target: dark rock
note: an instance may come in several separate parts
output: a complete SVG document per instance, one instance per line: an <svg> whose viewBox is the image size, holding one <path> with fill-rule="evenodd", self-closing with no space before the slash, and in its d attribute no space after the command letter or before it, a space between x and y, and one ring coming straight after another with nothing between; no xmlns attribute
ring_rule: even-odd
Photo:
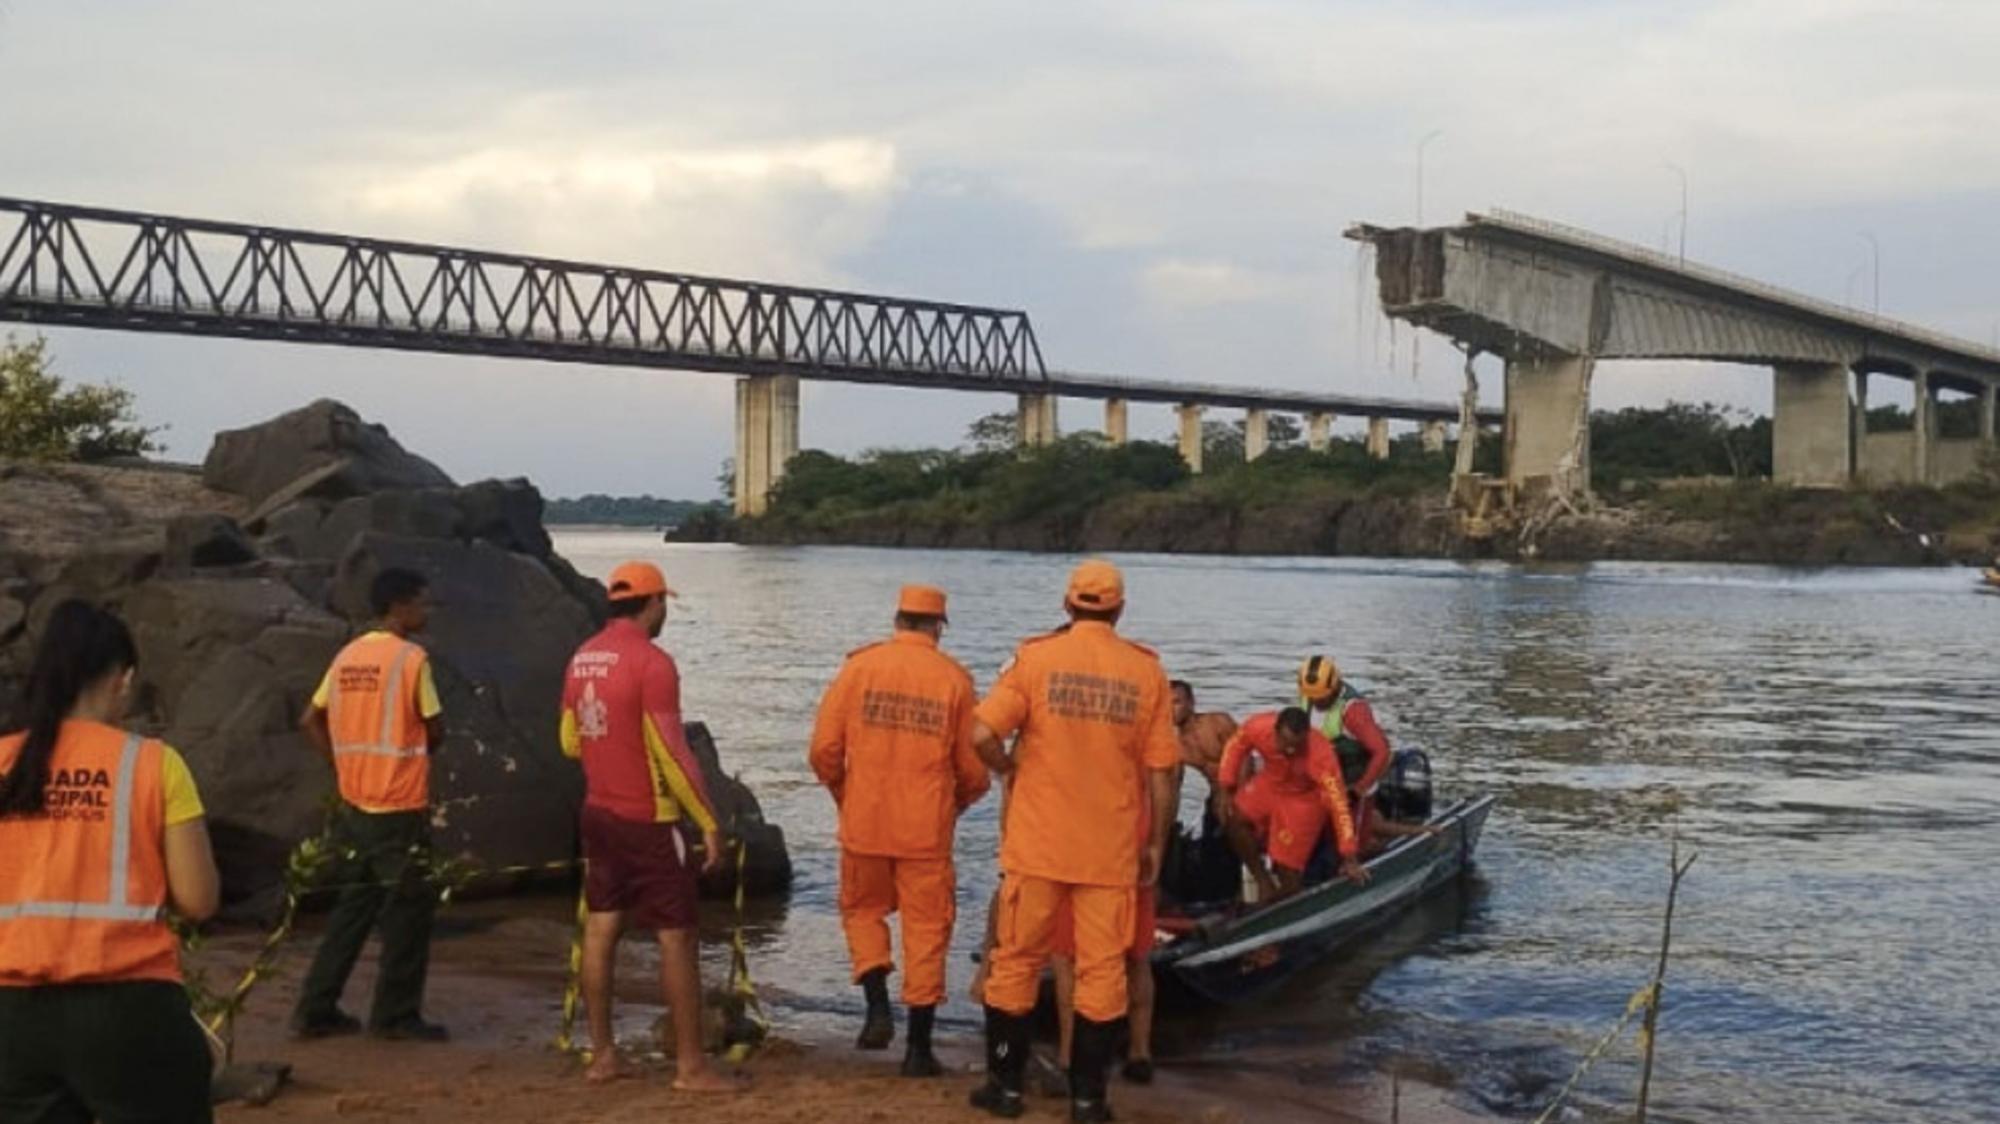
<svg viewBox="0 0 2000 1124"><path fill-rule="evenodd" d="M526 480L516 479L504 481L482 481L460 489L456 497L463 516L463 532L468 537L483 540L506 549L544 560L553 556L553 544L543 524L544 503L539 491Z"/></svg>
<svg viewBox="0 0 2000 1124"><path fill-rule="evenodd" d="M14 639L24 627L27 617L27 608L25 604L8 596L0 595L0 643L6 643Z"/></svg>
<svg viewBox="0 0 2000 1124"><path fill-rule="evenodd" d="M234 520L215 514L197 514L172 517L167 523L163 562L167 569L180 571L201 568L241 565L258 560L257 550Z"/></svg>
<svg viewBox="0 0 2000 1124"><path fill-rule="evenodd" d="M166 535L163 527L128 530L103 539L68 557L56 569L54 585L60 586L69 595L104 600L114 593L144 581L158 570L166 551Z"/></svg>
<svg viewBox="0 0 2000 1124"><path fill-rule="evenodd" d="M351 408L330 400L321 400L261 424L219 434L203 466L203 479L209 487L241 496L257 507L307 476L324 473L305 491L290 495L289 499L308 494L332 498L400 488L452 487L453 481L432 463L405 450L382 426L365 423Z"/></svg>
<svg viewBox="0 0 2000 1124"><path fill-rule="evenodd" d="M179 748L201 787L230 916L268 922L281 901L279 885L291 848L320 829L334 792L332 768L298 731L298 722L334 653L365 623L368 584L384 565L414 568L430 577L437 606L426 637L446 715L447 736L433 763L434 836L442 852L490 871L567 865L574 858L581 775L555 748L561 682L570 655L605 619L604 590L552 552L538 492L525 481L489 481L463 488L340 405L324 402L218 439L204 475L218 490L187 474L142 467L121 470L0 464L0 710L11 710L25 677L33 638L61 599L82 596L118 612L132 628L141 654L133 726ZM753 892L779 888L790 878L781 832L765 823L753 795L723 773L705 729L700 734L704 771L726 817L750 842L745 872ZM712 888L733 893L733 874Z"/></svg>
<svg viewBox="0 0 2000 1124"><path fill-rule="evenodd" d="M351 548L358 536L371 532L404 537L455 540L462 538L464 519L452 490L408 490L382 492L345 500L333 506L318 529L308 541L301 556L338 562Z"/></svg>
<svg viewBox="0 0 2000 1124"><path fill-rule="evenodd" d="M782 829L766 821L760 804L750 789L724 771L711 733L703 723L695 722L684 725L688 745L703 772L706 790L715 803L719 826L727 839L743 844L743 884L747 894L760 896L780 892L790 885L792 871ZM733 894L738 881L737 856L733 849L717 870L703 877L702 887L705 894L718 897Z"/></svg>
<svg viewBox="0 0 2000 1124"><path fill-rule="evenodd" d="M256 547L267 554L275 554L291 557L307 557L327 513L321 504L311 501L296 501L286 505L253 524L260 531Z"/></svg>

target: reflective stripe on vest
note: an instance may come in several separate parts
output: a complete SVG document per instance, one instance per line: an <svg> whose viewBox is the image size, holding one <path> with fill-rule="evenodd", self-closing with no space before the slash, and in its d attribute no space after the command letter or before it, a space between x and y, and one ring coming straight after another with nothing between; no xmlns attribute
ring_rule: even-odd
<svg viewBox="0 0 2000 1124"><path fill-rule="evenodd" d="M1334 705L1327 710L1320 729L1334 750L1344 777L1350 784L1356 783L1366 770L1370 758L1366 748L1345 730L1345 713L1350 703L1362 697L1343 681L1338 690ZM1313 704L1302 696L1298 704L1310 714L1314 711Z"/></svg>
<svg viewBox="0 0 2000 1124"><path fill-rule="evenodd" d="M34 901L0 904L0 921L24 918L67 919L143 922L156 922L162 910L157 905L132 905L127 903L130 878L130 850L132 830L133 791L142 739L136 734L128 734L122 749L113 801L113 822L106 896L103 901Z"/></svg>
<svg viewBox="0 0 2000 1124"><path fill-rule="evenodd" d="M425 747L403 747L396 744L395 723L402 696L401 688L406 666L416 646L404 643L391 664L381 697L381 713L376 742L370 743L334 744L335 755L357 754L397 758L422 757L426 752ZM329 701L330 708L335 708L335 726L337 730L337 710L341 705L342 694L337 685Z"/></svg>

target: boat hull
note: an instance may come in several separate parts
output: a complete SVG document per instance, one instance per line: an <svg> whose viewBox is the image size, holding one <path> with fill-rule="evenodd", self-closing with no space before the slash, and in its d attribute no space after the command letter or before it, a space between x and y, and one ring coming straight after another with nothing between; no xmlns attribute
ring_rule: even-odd
<svg viewBox="0 0 2000 1124"><path fill-rule="evenodd" d="M1340 879L1240 916L1201 927L1197 932L1156 949L1151 960L1157 977L1171 988L1210 1002L1227 1004L1253 1000L1272 991L1300 971L1319 962L1346 943L1389 924L1436 889L1455 880L1470 862L1495 796L1458 801L1431 818L1440 836L1404 838L1366 864L1371 880L1365 887Z"/></svg>

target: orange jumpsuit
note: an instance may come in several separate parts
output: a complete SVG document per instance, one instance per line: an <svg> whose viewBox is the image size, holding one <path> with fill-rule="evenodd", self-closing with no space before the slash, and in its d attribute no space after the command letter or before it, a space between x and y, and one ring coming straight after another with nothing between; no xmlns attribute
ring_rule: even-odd
<svg viewBox="0 0 2000 1124"><path fill-rule="evenodd" d="M1359 854L1358 835L1348 804L1345 784L1331 744L1318 730L1308 730L1306 749L1296 757L1286 757L1277 747L1277 712L1268 712L1248 718L1226 745L1218 774L1223 792L1234 800L1235 809L1259 832L1273 864L1298 871L1305 869L1330 814L1340 855L1353 859ZM1260 758L1261 770L1238 790L1242 771L1251 752Z"/></svg>
<svg viewBox="0 0 2000 1124"><path fill-rule="evenodd" d="M1120 637L1109 623L1082 620L1059 632L1025 642L977 712L981 722L999 738L1020 733L1003 826L997 936L984 998L991 1007L1016 1016L1032 1011L1060 912L1067 902L1074 920L1077 1013L1095 1022L1112 1022L1127 1013L1125 958L1134 936L1139 852L1134 846L1147 810L1142 794L1147 770L1173 770L1181 760L1167 680L1154 652Z"/></svg>
<svg viewBox="0 0 2000 1124"><path fill-rule="evenodd" d="M946 994L945 969L956 907L952 849L956 817L987 791L990 775L971 745L975 689L969 672L939 649L927 633L903 630L885 641L852 652L821 702L808 754L810 766L838 803L842 854L840 906L856 981L873 970L894 967L887 914L900 912L905 963L903 998L908 1007L937 1006Z"/></svg>

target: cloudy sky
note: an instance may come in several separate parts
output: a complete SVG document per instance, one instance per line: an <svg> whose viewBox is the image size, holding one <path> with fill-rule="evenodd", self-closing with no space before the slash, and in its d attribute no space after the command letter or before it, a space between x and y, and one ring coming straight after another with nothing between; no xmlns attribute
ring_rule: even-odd
<svg viewBox="0 0 2000 1124"><path fill-rule="evenodd" d="M1879 241L1882 311L1987 342L2000 333L2000 219L1998 5L1968 0L1726 0L1712 3L1416 2L733 3L343 2L337 4L0 0L0 193L1028 308L1051 366L1143 376L1447 399L1456 390L1452 351L1426 346L1413 380L1408 341L1366 308L1346 223L1415 218L1418 143L1428 134L1423 209L1430 221L1501 205L1653 245L1672 239L1686 169L1689 256L1835 300L1871 301L1870 232ZM731 382L707 375L59 330L50 334L62 374L128 384L177 457L198 460L213 433L328 394L348 401L461 478L527 474L556 496L592 491L707 496L730 441ZM809 384L802 443L837 450L955 442L971 418L1012 403L999 397ZM1768 409L1769 378L1737 368L1606 365L1597 401L1612 406L1699 397ZM1168 433L1164 407L1133 410L1136 436ZM1095 404L1068 402L1064 428L1095 427Z"/></svg>

